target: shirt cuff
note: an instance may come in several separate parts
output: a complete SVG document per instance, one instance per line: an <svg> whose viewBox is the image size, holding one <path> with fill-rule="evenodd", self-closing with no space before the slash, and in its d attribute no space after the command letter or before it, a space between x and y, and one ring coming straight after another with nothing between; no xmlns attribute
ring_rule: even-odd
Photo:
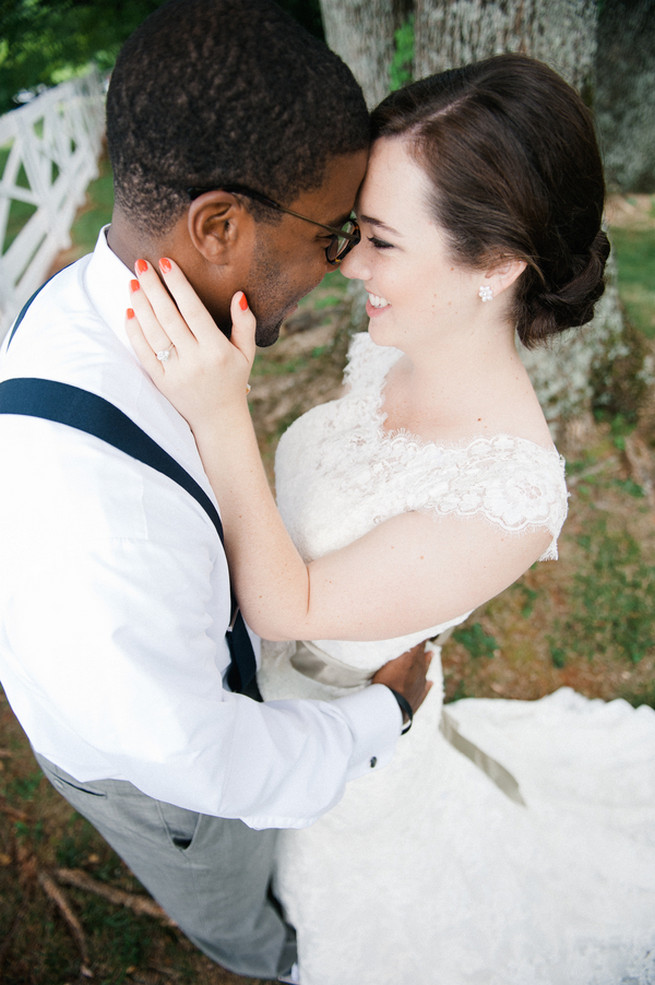
<svg viewBox="0 0 655 985"><path fill-rule="evenodd" d="M354 739L350 763L346 776L348 781L385 766L390 761L403 726L402 713L392 693L384 684L373 684L358 692L338 699L334 703L348 720Z"/></svg>

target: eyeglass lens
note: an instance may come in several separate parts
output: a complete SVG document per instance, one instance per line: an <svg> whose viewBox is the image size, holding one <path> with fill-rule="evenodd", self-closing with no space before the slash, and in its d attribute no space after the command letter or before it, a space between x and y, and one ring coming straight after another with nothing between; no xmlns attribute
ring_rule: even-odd
<svg viewBox="0 0 655 985"><path fill-rule="evenodd" d="M344 225L341 230L342 235L335 235L330 242L326 250L326 254L327 258L330 263L337 263L341 261L360 240L360 232L358 224L355 220L348 220Z"/></svg>

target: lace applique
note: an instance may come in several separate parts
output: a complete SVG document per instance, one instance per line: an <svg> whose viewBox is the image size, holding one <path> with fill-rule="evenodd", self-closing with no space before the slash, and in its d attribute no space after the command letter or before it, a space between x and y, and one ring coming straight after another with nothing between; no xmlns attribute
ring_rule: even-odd
<svg viewBox="0 0 655 985"><path fill-rule="evenodd" d="M517 532L533 527L547 527L555 540L566 517L566 495L564 479L564 462L556 452L508 435L496 435L490 438L478 438L462 448L431 449L398 436L393 443L398 462L403 461L406 480L413 485L406 499L406 509L433 511L442 516L452 514L465 517L479 515L509 531ZM554 541L542 559L558 556Z"/></svg>
<svg viewBox="0 0 655 985"><path fill-rule="evenodd" d="M306 479L329 487L333 496L349 504L349 511L368 513L369 524L381 522L403 512L418 510L469 517L479 515L509 531L518 532L531 528L546 527L554 538L541 560L557 558L556 540L567 513L567 494L564 475L564 461L554 447L548 449L529 440L505 434L476 438L462 446L444 446L421 441L407 432L388 432L383 429L382 388L387 372L400 356L398 349L375 346L366 333L354 337L345 376L352 389L339 401L320 407L298 422L304 430L303 458L307 453L307 427L313 438L312 468Z"/></svg>
<svg viewBox="0 0 655 985"><path fill-rule="evenodd" d="M367 332L361 332L354 335L350 344L348 354L348 361L344 371L344 383L350 386L352 392L360 392L367 391L375 400L379 398L381 384L392 365L403 355L399 349L392 347L379 346L373 343Z"/></svg>

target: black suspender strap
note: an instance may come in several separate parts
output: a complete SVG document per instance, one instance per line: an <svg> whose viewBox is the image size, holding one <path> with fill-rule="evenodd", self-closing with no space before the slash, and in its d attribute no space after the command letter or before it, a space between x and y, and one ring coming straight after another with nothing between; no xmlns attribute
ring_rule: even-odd
<svg viewBox="0 0 655 985"><path fill-rule="evenodd" d="M18 378L0 382L0 413L37 417L64 424L94 436L170 478L194 498L209 516L222 543L224 543L222 524L216 508L202 488L184 468L117 407L98 395L71 385L39 378ZM241 614L232 598L234 617L226 636L231 656L228 682L232 690L246 694L256 700L262 700L256 682L256 662L251 642Z"/></svg>

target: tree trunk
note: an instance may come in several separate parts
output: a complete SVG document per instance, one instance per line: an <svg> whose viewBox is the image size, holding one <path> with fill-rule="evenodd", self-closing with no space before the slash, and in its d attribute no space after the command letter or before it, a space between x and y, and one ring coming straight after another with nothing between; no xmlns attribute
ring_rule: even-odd
<svg viewBox="0 0 655 985"><path fill-rule="evenodd" d="M389 74L394 51L394 34L407 17L411 7L411 0L321 0L321 10L327 43L349 66L364 92L369 108L373 108L389 92Z"/></svg>
<svg viewBox="0 0 655 985"><path fill-rule="evenodd" d="M598 59L599 66L596 108L599 127L602 136L607 177L611 186L628 193L655 191L655 31L655 0L612 0L601 5L599 14Z"/></svg>
<svg viewBox="0 0 655 985"><path fill-rule="evenodd" d="M520 52L545 61L586 96L593 90L594 68L596 49L596 0L521 0L509 3L501 0L416 0L415 27L415 79L490 56L507 52Z"/></svg>

